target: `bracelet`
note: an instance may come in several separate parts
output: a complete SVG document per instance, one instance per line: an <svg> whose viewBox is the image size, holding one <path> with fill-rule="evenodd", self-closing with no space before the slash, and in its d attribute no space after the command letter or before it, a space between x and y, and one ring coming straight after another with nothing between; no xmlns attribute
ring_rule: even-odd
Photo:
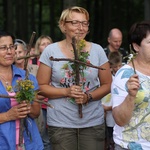
<svg viewBox="0 0 150 150"><path fill-rule="evenodd" d="M87 100L86 104L88 104L88 103L93 101L93 98L91 94L86 92L85 93L87 96Z"/></svg>
<svg viewBox="0 0 150 150"><path fill-rule="evenodd" d="M89 98L89 100L87 101L92 102L93 100L93 98L91 94L89 93L88 92Z"/></svg>

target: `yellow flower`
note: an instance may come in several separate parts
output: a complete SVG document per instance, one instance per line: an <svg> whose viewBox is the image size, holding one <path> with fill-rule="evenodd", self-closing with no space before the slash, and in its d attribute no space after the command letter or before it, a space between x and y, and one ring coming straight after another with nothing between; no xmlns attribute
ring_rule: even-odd
<svg viewBox="0 0 150 150"><path fill-rule="evenodd" d="M34 86L32 81L30 80L17 80L17 85L15 87L17 91L16 96L16 100L19 102L26 100L26 101L31 102L33 99L34 101L34 98L36 94L34 90Z"/></svg>
<svg viewBox="0 0 150 150"><path fill-rule="evenodd" d="M8 85L6 88L7 91L10 92L12 91L12 86Z"/></svg>

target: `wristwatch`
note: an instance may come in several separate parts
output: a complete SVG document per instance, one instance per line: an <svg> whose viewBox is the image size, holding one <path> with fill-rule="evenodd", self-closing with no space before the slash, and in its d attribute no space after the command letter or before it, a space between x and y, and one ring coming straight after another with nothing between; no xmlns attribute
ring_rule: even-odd
<svg viewBox="0 0 150 150"><path fill-rule="evenodd" d="M93 98L91 94L89 92L88 95L88 102L92 102L93 100Z"/></svg>

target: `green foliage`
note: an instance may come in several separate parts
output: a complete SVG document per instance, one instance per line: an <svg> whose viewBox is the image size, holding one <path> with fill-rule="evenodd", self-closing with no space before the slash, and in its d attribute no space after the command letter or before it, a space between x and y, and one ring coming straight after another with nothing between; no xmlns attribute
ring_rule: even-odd
<svg viewBox="0 0 150 150"><path fill-rule="evenodd" d="M12 32L17 37L26 41L27 42L29 41L31 34L34 30L37 34L36 35L37 39L41 34L46 34L52 37L53 41L58 41L63 39L63 35L60 31L58 27L58 21L61 13L65 6L69 6L75 3L79 6L83 7L87 9L90 15L90 24L89 28L90 31L86 38L87 40L97 42L95 43L101 44L104 48L108 44L107 39L108 34L110 29L114 27L120 28L123 33L123 47L128 48L127 39L127 34L130 27L134 22L144 20L144 14L150 14L145 10L144 3L147 1L139 0L129 0L131 1L123 0L91 0L93 1L87 0L79 0L67 1L57 0L57 4L55 1L45 0L44 1L40 0L24 1L22 4L21 0L12 0L8 1L0 0L0 28Z"/></svg>
<svg viewBox="0 0 150 150"><path fill-rule="evenodd" d="M16 99L18 103L23 102L21 101L25 101L29 102L33 101L34 98L36 94L34 90L33 82L30 80L25 80L19 79L21 80L17 80L17 85L15 86L15 90L17 91L16 95Z"/></svg>
<svg viewBox="0 0 150 150"><path fill-rule="evenodd" d="M78 41L76 45L76 47L78 55L78 60L85 63L90 62L86 59L88 59L89 53L85 50L84 49L86 45L85 46L86 41L83 39L82 39ZM68 69L69 64L70 65L72 69L72 75L75 75L76 65L80 66L79 67L79 69L80 73L84 71L82 70L85 70L87 66L84 64L78 63L78 64L70 62L65 64L64 64L62 68L63 69Z"/></svg>

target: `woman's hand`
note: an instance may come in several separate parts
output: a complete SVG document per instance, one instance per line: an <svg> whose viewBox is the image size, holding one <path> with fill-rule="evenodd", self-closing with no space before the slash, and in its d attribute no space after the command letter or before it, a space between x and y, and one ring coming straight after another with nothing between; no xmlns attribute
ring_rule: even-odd
<svg viewBox="0 0 150 150"><path fill-rule="evenodd" d="M138 76L137 74L133 74L135 75L131 76L127 82L128 94L123 102L118 106L113 108L113 116L115 120L116 124L118 124L120 126L126 126L124 125L128 124L132 117L134 109L135 109L135 101L136 95L140 86L139 79L138 80Z"/></svg>
<svg viewBox="0 0 150 150"><path fill-rule="evenodd" d="M130 77L127 83L128 90L129 96L134 97L135 97L137 93L140 86L139 79L138 80L138 76L139 75L135 74L134 75Z"/></svg>
<svg viewBox="0 0 150 150"><path fill-rule="evenodd" d="M15 120L27 117L27 115L30 113L31 109L30 111L31 107L31 104L27 103L24 101L23 102L13 107L9 110L7 111L6 116L7 114L7 119L10 120Z"/></svg>
<svg viewBox="0 0 150 150"><path fill-rule="evenodd" d="M69 88L69 92L68 97L74 98L76 103L79 104L83 104L87 102L87 96L82 90L80 86L74 85Z"/></svg>

